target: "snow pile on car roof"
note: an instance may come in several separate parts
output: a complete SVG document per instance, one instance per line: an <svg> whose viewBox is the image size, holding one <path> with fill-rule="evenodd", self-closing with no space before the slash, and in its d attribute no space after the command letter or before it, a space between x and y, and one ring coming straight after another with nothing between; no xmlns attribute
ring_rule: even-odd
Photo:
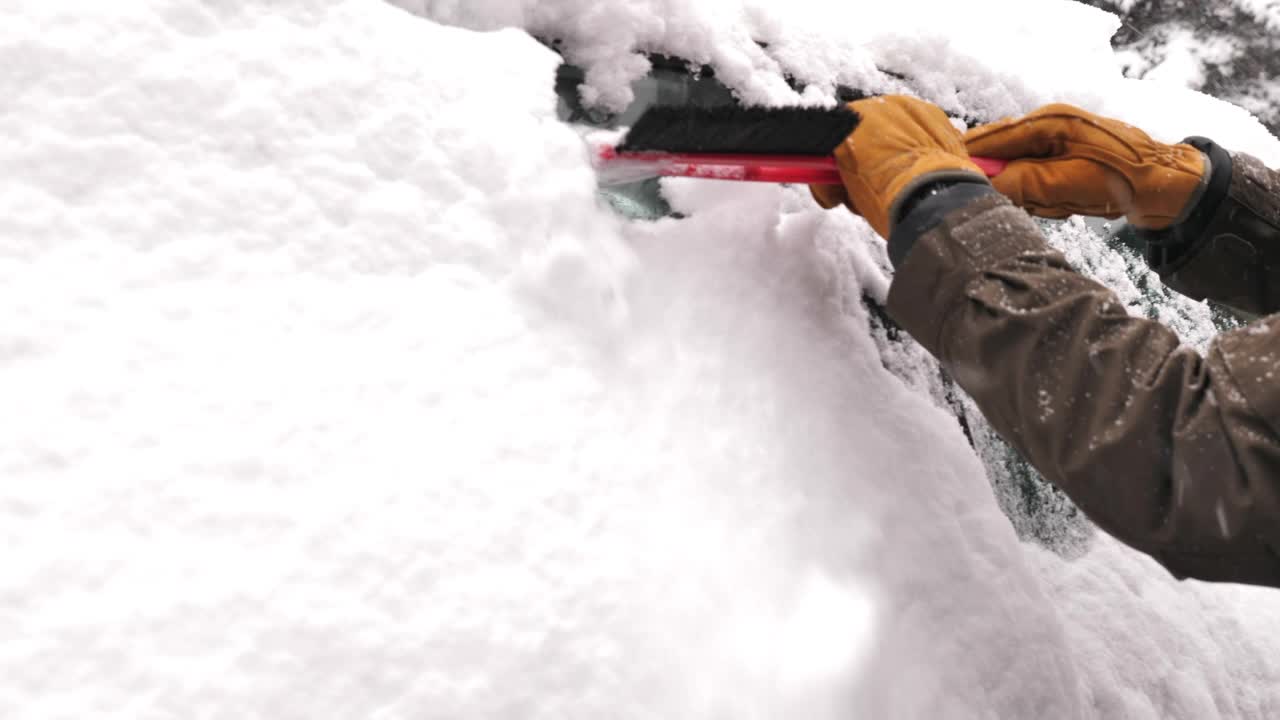
<svg viewBox="0 0 1280 720"><path fill-rule="evenodd" d="M957 422L883 369L859 297L887 287L883 247L856 218L818 210L796 189L672 183L669 199L688 219L624 224L598 205L586 153L574 132L555 120L554 55L518 30L481 33L441 26L369 0L58 4L19 0L0 25L0 287L0 363L3 568L0 572L0 714L9 717L539 717L1258 717L1277 710L1276 599L1241 589L1179 587L1147 560L1105 542L1074 564L1016 541ZM543 30L571 20L555 6L431 3L490 26L547 14ZM593 75L600 97L621 96L631 46ZM948 57L938 35L912 50L909 29L896 29L903 57ZM1079 27L1035 25L1033 4L1012 6L1048 42ZM726 62L746 35L709 35ZM754 10L784 48L784 18ZM619 24L638 21L622 4L596 3ZM758 92L782 92L782 63ZM608 23L583 14L583 37ZM958 87L955 101L987 108Z"/></svg>
<svg viewBox="0 0 1280 720"><path fill-rule="evenodd" d="M1109 41L1120 22L1114 15L1068 0L984 0L960 3L934 0L899 0L883 3L833 3L822 0L715 0L692 2L657 0L390 0L396 4L440 22L485 30L509 26L523 27L538 36L563 40L566 59L588 68L584 97L617 108L631 98L625 82L643 75L648 66L639 52L663 52L714 66L719 77L750 103L828 102L837 83L875 92L909 91L929 98L954 114L985 120L1025 112L1048 102L1068 102L1136 124L1161 139L1175 141L1192 134L1230 136L1233 149L1248 151L1273 164L1280 164L1280 143L1245 111L1193 91L1123 78ZM1274 0L1232 0L1259 7ZM799 92L788 85L786 75L801 85Z"/></svg>

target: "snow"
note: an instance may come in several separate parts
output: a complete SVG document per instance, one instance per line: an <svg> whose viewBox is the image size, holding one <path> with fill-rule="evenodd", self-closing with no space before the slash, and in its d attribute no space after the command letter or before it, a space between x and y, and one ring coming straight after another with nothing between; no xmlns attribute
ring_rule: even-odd
<svg viewBox="0 0 1280 720"><path fill-rule="evenodd" d="M711 63L748 100L830 102L831 79L901 88L879 63L918 70L910 85L956 111L985 117L1063 98L1151 123L1161 135L1207 131L1275 160L1280 149L1245 113L1196 94L1120 78L1106 44L1111 17L1067 2L967 3L964 10L912 3L823 22L817 4L402 0L424 20L374 0L266 0L63 4L9 0L0 37L0 263L0 393L10 410L0 422L0 521L7 550L0 581L0 715L5 717L522 718L603 717L1268 717L1280 710L1280 602L1268 591L1174 582L1152 562L1103 538L1072 562L1017 540L956 420L928 394L887 371L860 295L884 296L889 280L883 243L848 213L821 211L798 189L673 180L664 191L687 219L624 223L601 204L581 137L555 119L554 56L512 25L566 38L567 52L589 66L587 97L621 104L648 48ZM1035 64L1018 57L1034 46L1054 57ZM797 96L784 72L811 84Z"/></svg>
<svg viewBox="0 0 1280 720"><path fill-rule="evenodd" d="M1241 106L1255 114L1273 134L1280 131L1280 104L1267 97L1267 87L1276 83L1280 70L1274 48L1275 31L1280 27L1279 3L1274 0L1216 0L1200 3L1170 3L1157 0L1119 4L1105 0L1087 0L1089 4L1121 13L1122 26L1112 41L1119 46L1116 56L1126 75L1181 84ZM1145 74L1154 68L1159 68L1154 78Z"/></svg>
<svg viewBox="0 0 1280 720"><path fill-rule="evenodd" d="M632 98L624 83L644 75L648 67L640 51L662 52L715 66L718 76L749 103L828 103L837 84L884 92L906 90L929 98L953 114L988 120L1023 113L1049 102L1068 102L1142 127L1158 139L1176 141L1194 134L1230 137L1230 147L1257 155L1271 165L1280 164L1280 143L1247 112L1189 89L1174 89L1121 76L1109 42L1120 21L1112 14L1068 0L982 0L974 4L911 0L877 4L834 4L821 0L711 0L704 2L565 0L395 0L396 4L440 22L484 30L517 25L538 36L563 40L566 58L589 70L583 97L617 109ZM786 81L788 74L804 87L797 93Z"/></svg>
<svg viewBox="0 0 1280 720"><path fill-rule="evenodd" d="M1274 0L1232 0L1237 7L1256 18L1274 30L1280 30L1280 1Z"/></svg>
<svg viewBox="0 0 1280 720"><path fill-rule="evenodd" d="M1045 236L1051 246L1063 253L1073 268L1106 285L1114 292L1130 315L1151 316L1175 331L1184 343L1204 352L1216 333L1209 307L1164 287L1159 278L1137 253L1100 252L1094 244L1086 241L1089 236L1087 221L1078 216L1061 223L1042 222ZM1135 280L1142 282L1145 289L1140 289ZM1154 315L1147 309L1154 304ZM1153 294L1159 301L1152 303Z"/></svg>
<svg viewBox="0 0 1280 720"><path fill-rule="evenodd" d="M1273 79L1264 82L1260 82L1248 93L1239 99L1240 106L1253 112L1275 112L1280 106L1280 79Z"/></svg>
<svg viewBox="0 0 1280 720"><path fill-rule="evenodd" d="M1205 80L1205 67L1223 64L1231 58L1236 49L1230 39L1222 36L1205 36L1194 28L1178 27L1170 29L1162 47L1164 57L1159 63L1143 72L1136 73L1146 80L1189 88L1193 88L1203 85Z"/></svg>

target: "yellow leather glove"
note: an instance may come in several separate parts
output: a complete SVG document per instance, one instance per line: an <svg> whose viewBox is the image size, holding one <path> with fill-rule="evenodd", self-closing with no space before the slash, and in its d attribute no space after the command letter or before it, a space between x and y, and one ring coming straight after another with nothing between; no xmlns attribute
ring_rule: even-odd
<svg viewBox="0 0 1280 720"><path fill-rule="evenodd" d="M1011 160L1008 168L991 180L994 187L1024 209L1041 217L1062 218L1075 214L1114 218L1126 215L1130 223L1142 229L1163 229L1186 218L1208 183L1208 167L1203 153L1188 144L1171 145L1155 141L1138 128L1064 104L1052 104L1039 109L1022 118L1009 119L969 130L965 139L969 154Z"/></svg>
<svg viewBox="0 0 1280 720"><path fill-rule="evenodd" d="M888 238L901 202L911 195L911 191L933 182L959 179L986 183L986 176L968 157L961 132L953 126L943 111L930 103L906 96L882 96L856 101L848 105L861 116L858 127L834 152L844 186L811 185L812 196L827 209L843 204L864 217L882 237Z"/></svg>

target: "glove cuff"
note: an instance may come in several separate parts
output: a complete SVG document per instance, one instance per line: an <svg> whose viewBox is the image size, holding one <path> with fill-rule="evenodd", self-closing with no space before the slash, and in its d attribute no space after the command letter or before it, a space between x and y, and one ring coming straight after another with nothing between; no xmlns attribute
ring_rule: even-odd
<svg viewBox="0 0 1280 720"><path fill-rule="evenodd" d="M837 151L837 157L848 194L858 212L864 216L878 234L887 239L892 235L892 227L900 217L903 203L916 191L926 186L940 182L971 182L988 183L985 174L967 158L941 150L925 152L906 157L900 157L878 167L862 169L852 157L842 156L843 147Z"/></svg>
<svg viewBox="0 0 1280 720"><path fill-rule="evenodd" d="M1163 274L1178 265L1182 258L1189 255L1188 251L1204 241L1209 225L1229 191L1234 171L1234 165L1231 155L1223 148L1206 137L1188 137L1184 144L1204 154L1206 171L1202 185L1188 203L1180 220L1166 228L1158 230L1146 229L1135 226L1139 238L1146 243L1146 260L1153 269Z"/></svg>
<svg viewBox="0 0 1280 720"><path fill-rule="evenodd" d="M1174 145L1157 145L1152 148L1148 164L1132 167L1126 173L1137 191L1135 206L1126 217L1133 226L1156 230L1176 225L1188 219L1206 193L1213 171L1213 161L1208 153L1192 144L1181 143Z"/></svg>
<svg viewBox="0 0 1280 720"><path fill-rule="evenodd" d="M1188 147L1201 155L1203 162L1204 170L1199 183L1190 196L1179 215L1172 221L1171 226L1183 223L1191 216L1208 191L1214 170L1213 160L1209 153L1188 144Z"/></svg>
<svg viewBox="0 0 1280 720"><path fill-rule="evenodd" d="M951 213L980 199L992 196L999 197L997 192L988 182L977 182L972 177L958 181L954 180L930 183L904 195L904 200L898 203L901 207L901 216L887 239L890 259L895 268L900 267L920 237L940 224Z"/></svg>
<svg viewBox="0 0 1280 720"><path fill-rule="evenodd" d="M912 168L912 174L906 173L899 177L906 179L893 182L889 191L893 199L888 209L888 233L886 239L890 236L904 216L912 198L929 186L941 183L977 183L990 186L990 182L978 166L967 159L943 153L938 153L918 161Z"/></svg>

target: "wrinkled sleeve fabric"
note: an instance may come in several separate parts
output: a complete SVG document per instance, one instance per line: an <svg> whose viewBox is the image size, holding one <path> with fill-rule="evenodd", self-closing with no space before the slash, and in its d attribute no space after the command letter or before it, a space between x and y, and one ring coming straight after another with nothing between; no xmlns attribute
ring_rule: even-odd
<svg viewBox="0 0 1280 720"><path fill-rule="evenodd" d="M905 216L889 241L901 258L887 303L890 315L937 357L980 407L998 432L1104 530L1158 560L1176 576L1280 587L1280 321L1271 320L1220 336L1204 356L1181 345L1172 331L1156 322L1130 316L1110 290L1076 272L1046 242L1031 218L993 191L976 197L971 187L957 205L951 188L920 203L911 213L931 213L940 220L921 223Z"/></svg>
<svg viewBox="0 0 1280 720"><path fill-rule="evenodd" d="M1138 230L1137 237L1146 242L1146 260L1167 286L1198 300L1210 299L1254 316L1266 315L1280 310L1280 173L1267 168L1260 160L1244 153L1230 153L1212 141L1199 137L1186 139L1210 159L1211 171L1207 190L1188 219L1168 229L1158 231Z"/></svg>

